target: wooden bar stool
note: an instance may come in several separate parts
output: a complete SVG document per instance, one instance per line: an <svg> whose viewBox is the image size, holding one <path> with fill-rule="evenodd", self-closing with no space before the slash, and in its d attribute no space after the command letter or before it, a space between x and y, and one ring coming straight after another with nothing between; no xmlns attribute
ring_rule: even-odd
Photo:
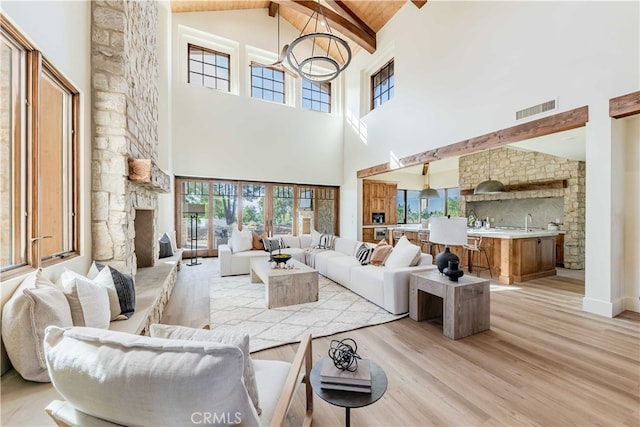
<svg viewBox="0 0 640 427"><path fill-rule="evenodd" d="M394 229L393 228L392 236L393 242L393 246L395 246L400 238L405 235L405 234L404 230Z"/></svg>
<svg viewBox="0 0 640 427"><path fill-rule="evenodd" d="M420 243L421 250L424 254L425 253L433 255L432 252L432 244L429 240L429 232L427 231L419 231L418 235L418 239Z"/></svg>
<svg viewBox="0 0 640 427"><path fill-rule="evenodd" d="M468 269L469 273L473 273L473 268L475 268L477 276L479 277L482 270L489 270L490 276L492 278L492 273L489 258L487 253L486 248L482 247L482 236L477 237L469 237L467 243L468 244L463 245L464 250L463 257L466 257L468 253ZM487 263L487 267L481 266L481 256L482 252L484 255ZM473 264L474 252L475 254L475 267Z"/></svg>

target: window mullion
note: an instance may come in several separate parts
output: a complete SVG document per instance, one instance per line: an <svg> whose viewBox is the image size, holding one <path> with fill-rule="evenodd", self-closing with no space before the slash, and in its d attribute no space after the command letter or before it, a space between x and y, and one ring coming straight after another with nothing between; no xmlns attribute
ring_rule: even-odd
<svg viewBox="0 0 640 427"><path fill-rule="evenodd" d="M31 159L27 163L26 173L27 181L27 245L28 263L32 266L37 268L41 267L40 246L40 228L38 211L40 204L40 181L39 168L40 162L39 155L40 119L39 115L40 109L40 80L42 76L42 58L39 51L30 51L27 56L28 70L27 83L28 81L27 98L28 107L27 112L28 131L27 140L27 159Z"/></svg>

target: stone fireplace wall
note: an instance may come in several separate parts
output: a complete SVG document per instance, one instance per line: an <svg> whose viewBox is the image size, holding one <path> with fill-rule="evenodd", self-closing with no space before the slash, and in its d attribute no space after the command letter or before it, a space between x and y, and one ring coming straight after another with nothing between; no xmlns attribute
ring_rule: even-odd
<svg viewBox="0 0 640 427"><path fill-rule="evenodd" d="M135 275L137 267L134 239L136 233L134 223L136 210L148 210L153 212L153 227L149 239L156 260L158 256L157 225L158 192L129 180L128 159L149 159L156 162L158 147L158 77L159 69L157 49L158 4L153 1L113 1L97 0L92 2L92 50L93 122L94 130L92 172L92 216L93 258ZM170 188L170 179L168 175L160 173L160 187Z"/></svg>
<svg viewBox="0 0 640 427"><path fill-rule="evenodd" d="M460 215L468 216L468 203L472 201L474 206L480 202L534 199L563 198L562 223L561 230L565 230L565 244L564 259L565 267L573 269L584 269L585 249L585 215L586 211L585 198L586 194L585 181L586 173L585 162L571 160L542 153L504 147L461 157L459 161L459 182L460 190L472 190L480 182L489 178L489 159L491 163L491 178L508 185L559 180L567 180L567 187L562 189L551 189L524 191L512 191L500 194L460 196Z"/></svg>

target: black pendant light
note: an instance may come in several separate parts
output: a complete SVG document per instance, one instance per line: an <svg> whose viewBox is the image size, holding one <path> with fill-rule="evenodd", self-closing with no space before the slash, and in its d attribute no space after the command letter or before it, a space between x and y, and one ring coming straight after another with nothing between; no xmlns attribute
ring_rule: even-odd
<svg viewBox="0 0 640 427"><path fill-rule="evenodd" d="M489 154L489 179L480 183L476 186L474 190L474 194L494 194L506 192L506 189L503 183L499 181L491 179L491 151Z"/></svg>

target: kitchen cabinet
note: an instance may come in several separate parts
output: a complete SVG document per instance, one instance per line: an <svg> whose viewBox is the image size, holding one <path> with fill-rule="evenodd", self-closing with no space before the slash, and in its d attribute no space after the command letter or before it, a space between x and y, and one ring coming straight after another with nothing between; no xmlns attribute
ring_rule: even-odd
<svg viewBox="0 0 640 427"><path fill-rule="evenodd" d="M372 228L363 228L362 233L362 238L364 242L375 243L376 243L375 239L374 238L374 229Z"/></svg>
<svg viewBox="0 0 640 427"><path fill-rule="evenodd" d="M363 180L363 225L375 225L372 220L372 213L379 212L385 214L385 221L381 224L396 224L396 212L397 184L380 181Z"/></svg>
<svg viewBox="0 0 640 427"><path fill-rule="evenodd" d="M556 274L555 266L556 262L556 236L550 237L538 237L515 239L513 242L511 268L513 278L516 282L520 282Z"/></svg>
<svg viewBox="0 0 640 427"><path fill-rule="evenodd" d="M561 233L556 237L556 267L564 268L564 235L565 234Z"/></svg>

